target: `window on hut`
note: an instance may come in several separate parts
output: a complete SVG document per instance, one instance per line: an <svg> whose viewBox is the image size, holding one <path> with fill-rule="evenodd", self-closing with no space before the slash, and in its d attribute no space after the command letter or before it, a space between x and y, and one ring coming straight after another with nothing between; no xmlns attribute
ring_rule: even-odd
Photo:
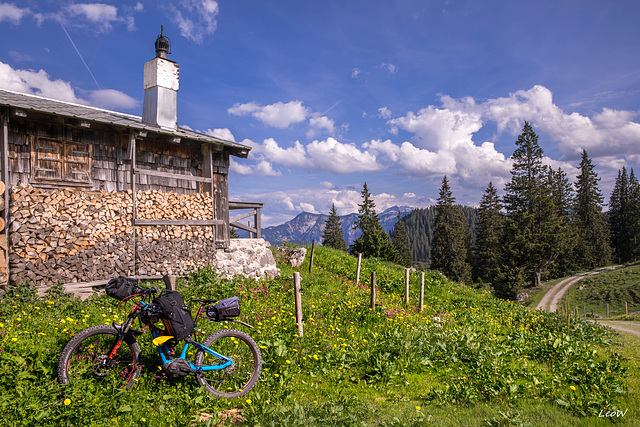
<svg viewBox="0 0 640 427"><path fill-rule="evenodd" d="M33 162L32 175L32 179L37 182L42 182L53 183L58 182L66 184L70 183L91 185L91 144L66 141L46 138L33 138L32 155Z"/></svg>

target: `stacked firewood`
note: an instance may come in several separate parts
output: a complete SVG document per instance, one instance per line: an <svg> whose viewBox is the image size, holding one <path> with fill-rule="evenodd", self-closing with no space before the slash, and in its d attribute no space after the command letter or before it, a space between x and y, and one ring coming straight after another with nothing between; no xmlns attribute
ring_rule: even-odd
<svg viewBox="0 0 640 427"><path fill-rule="evenodd" d="M29 280L39 288L45 288L60 281L64 283L94 281L122 275L144 275L181 274L212 262L216 256L212 227L186 226L136 226L136 251L134 251L132 222L133 208L131 192L89 191L69 188L51 191L20 185L11 188L10 223L10 271L12 283L17 284ZM136 196L136 216L140 219L211 219L212 198L207 194L180 195L150 190L138 192ZM137 254L136 268L134 272L134 253Z"/></svg>

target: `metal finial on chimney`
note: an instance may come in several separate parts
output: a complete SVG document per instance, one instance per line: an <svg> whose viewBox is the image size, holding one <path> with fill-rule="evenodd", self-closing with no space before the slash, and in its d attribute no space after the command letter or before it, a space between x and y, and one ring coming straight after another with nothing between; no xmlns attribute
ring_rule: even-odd
<svg viewBox="0 0 640 427"><path fill-rule="evenodd" d="M169 38L163 35L163 25L161 25L161 34L157 38L155 42L156 57L166 59L168 54L171 54L170 50L171 42Z"/></svg>

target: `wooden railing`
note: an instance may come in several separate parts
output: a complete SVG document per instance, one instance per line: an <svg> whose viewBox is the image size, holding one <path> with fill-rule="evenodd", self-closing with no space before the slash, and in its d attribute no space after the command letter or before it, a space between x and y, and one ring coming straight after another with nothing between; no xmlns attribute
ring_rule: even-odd
<svg viewBox="0 0 640 427"><path fill-rule="evenodd" d="M251 209L251 211L238 215L234 217L230 217L229 221L229 225L249 232L250 238L261 238L261 210L264 204L265 203L250 202L229 201L229 211L236 210L244 210ZM249 220L249 224L242 224L240 221L253 215L253 227Z"/></svg>

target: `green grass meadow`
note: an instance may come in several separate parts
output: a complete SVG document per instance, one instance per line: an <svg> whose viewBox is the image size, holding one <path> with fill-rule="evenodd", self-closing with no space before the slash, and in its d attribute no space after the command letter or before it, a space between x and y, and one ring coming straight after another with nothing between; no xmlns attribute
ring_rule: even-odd
<svg viewBox="0 0 640 427"><path fill-rule="evenodd" d="M255 326L252 330L235 324L199 323L198 339L222 327L237 327L249 333L259 343L263 356L263 371L259 383L246 397L233 400L217 400L198 387L195 377L169 378L158 365L159 359L147 335L140 338L145 369L131 391L121 389L122 384L90 382L60 386L56 380L56 364L62 348L74 334L89 326L122 321L127 314L118 310L118 302L101 294L83 302L55 291L41 299L26 285L3 294L0 307L0 425L167 426L220 426L238 422L251 426L571 426L640 425L639 376L640 341L587 322L535 310L494 298L491 294L452 283L435 272L426 272L424 310L418 311L419 272L410 272L410 304L404 303L404 268L375 260L364 260L360 283L355 283L356 259L339 251L317 246L312 274L307 261L297 270L279 262L282 277L264 282L238 278L230 281L217 278L215 272L206 268L177 283L186 300L190 297L217 298L240 295L243 320ZM295 321L292 278L295 270L301 273L304 337L300 339ZM375 270L378 288L376 309L370 309L369 276Z"/></svg>
<svg viewBox="0 0 640 427"><path fill-rule="evenodd" d="M601 317L607 317L607 303L609 307L609 317L624 320L640 320L640 273L640 262L635 264L619 267L614 270L602 272L596 275L584 278L571 287L563 299L569 302L572 307L576 307L581 314L592 312ZM624 315L628 312L628 316Z"/></svg>

